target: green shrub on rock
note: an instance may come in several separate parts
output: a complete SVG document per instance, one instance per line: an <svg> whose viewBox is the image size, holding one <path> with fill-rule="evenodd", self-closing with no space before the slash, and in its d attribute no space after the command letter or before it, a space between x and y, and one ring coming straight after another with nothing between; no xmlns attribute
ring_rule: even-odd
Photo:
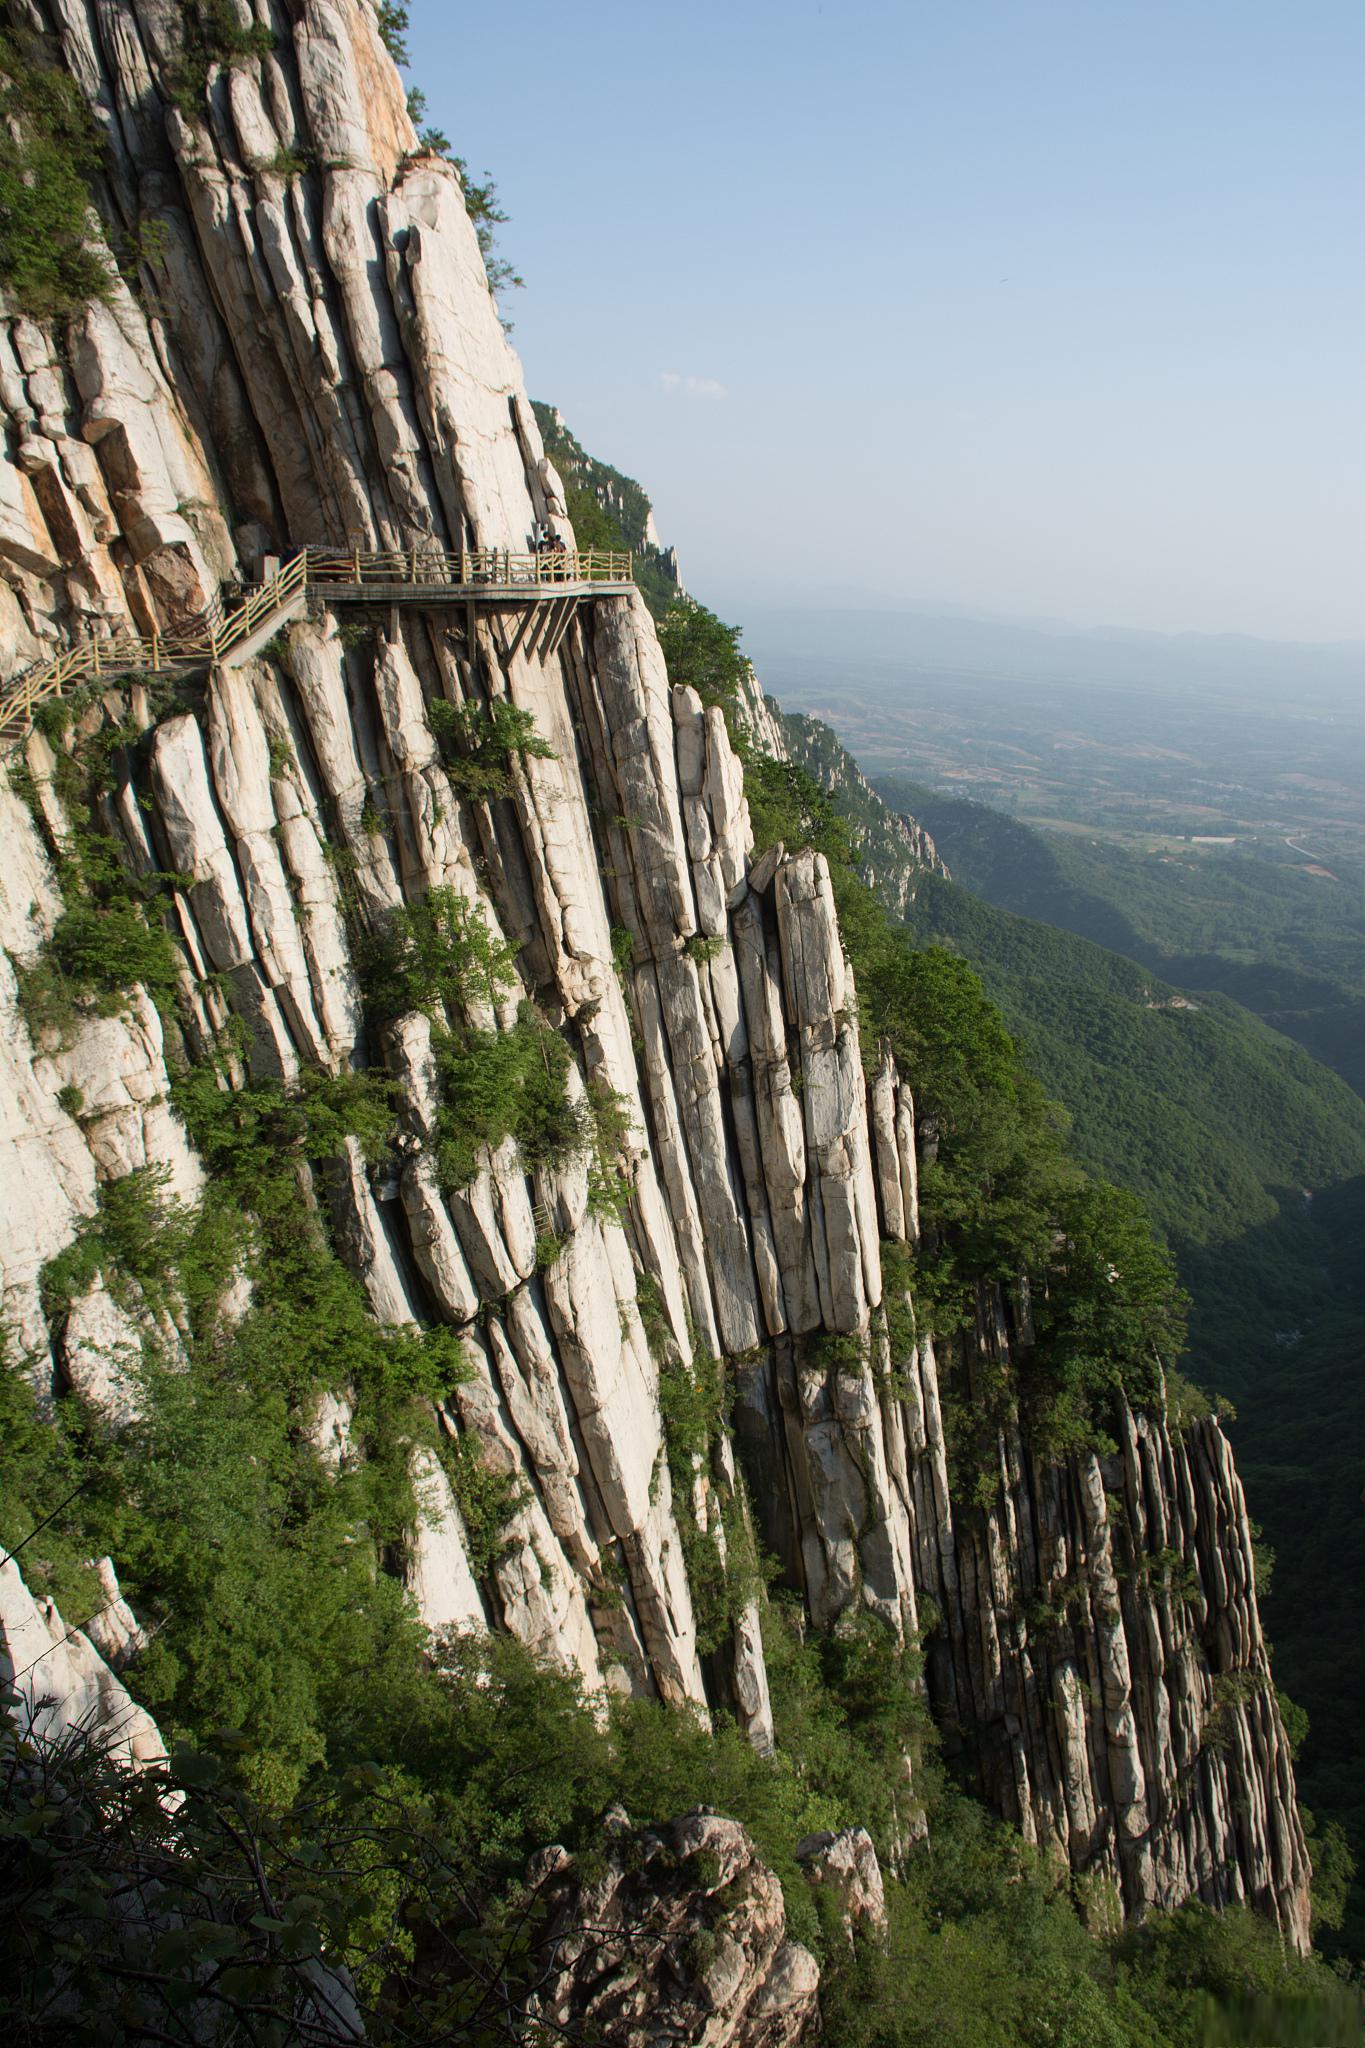
<svg viewBox="0 0 1365 2048"><path fill-rule="evenodd" d="M504 1031L458 1029L438 1034L433 1043L443 1092L438 1115L437 1169L444 1188L463 1185L476 1174L479 1152L515 1137L526 1169L563 1163L589 1143L589 1120L583 1104L569 1100L568 1076L572 1055L565 1039L523 1001L514 1027Z"/></svg>
<svg viewBox="0 0 1365 2048"><path fill-rule="evenodd" d="M66 1037L84 1011L107 1017L126 1010L134 986L142 986L162 1008L172 1004L185 965L162 913L164 883L182 878L153 874L135 879L123 864L115 840L103 832L80 826L67 835L58 854L57 871L64 904L49 938L36 960L19 970L19 1001L32 1034Z"/></svg>
<svg viewBox="0 0 1365 2048"><path fill-rule="evenodd" d="M463 1011L471 1005L495 1003L515 982L515 949L494 936L480 907L447 887L436 887L418 902L398 907L361 943L360 964L368 1002L377 1022L382 1023L418 1010L441 1022L447 1010Z"/></svg>
<svg viewBox="0 0 1365 2048"><path fill-rule="evenodd" d="M511 796L517 788L512 765L532 758L554 760L554 750L536 731L534 716L503 698L495 698L486 706L454 703L437 698L428 705L428 717L450 783L457 796L471 802L486 802Z"/></svg>
<svg viewBox="0 0 1365 2048"><path fill-rule="evenodd" d="M0 281L16 308L37 319L73 312L92 300L108 299L114 286L114 268L92 235L89 182L102 162L100 134L80 91L44 38L23 30L0 35Z"/></svg>
<svg viewBox="0 0 1365 2048"><path fill-rule="evenodd" d="M695 688L704 705L734 705L744 690L749 674L749 663L740 650L741 629L728 625L690 596L674 598L657 628L672 686Z"/></svg>

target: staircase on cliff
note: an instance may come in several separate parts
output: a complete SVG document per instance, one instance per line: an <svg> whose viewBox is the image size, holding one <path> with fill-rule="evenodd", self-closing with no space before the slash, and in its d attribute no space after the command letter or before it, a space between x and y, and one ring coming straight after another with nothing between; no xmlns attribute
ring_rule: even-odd
<svg viewBox="0 0 1365 2048"><path fill-rule="evenodd" d="M548 653L555 653L580 603L586 598L625 594L633 588L631 556L617 551L548 549L518 555L506 550L450 551L414 547L401 551L301 549L230 609L220 599L188 625L170 633L86 635L62 653L27 670L0 691L0 760L23 741L38 705L90 682L111 684L133 673L171 675L211 663L236 667L248 662L314 599L329 605L466 605L466 642L472 646L474 606L514 607L524 614L516 641L540 639ZM536 620L537 608L548 609L546 618Z"/></svg>

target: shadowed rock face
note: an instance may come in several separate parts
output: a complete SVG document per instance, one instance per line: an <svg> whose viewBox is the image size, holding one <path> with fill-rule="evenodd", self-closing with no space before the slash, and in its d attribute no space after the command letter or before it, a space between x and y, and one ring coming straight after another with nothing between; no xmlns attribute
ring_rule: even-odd
<svg viewBox="0 0 1365 2048"><path fill-rule="evenodd" d="M829 1890L836 1900L843 1932L851 1942L857 1932L880 1937L886 1933L887 1919L884 1886L874 1845L865 1828L853 1827L836 1834L824 1832L805 1837L796 1847L796 1855L810 1881Z"/></svg>
<svg viewBox="0 0 1365 2048"><path fill-rule="evenodd" d="M562 1848L541 1852L527 1878L548 1903L551 1917L545 1945L554 1960L550 1976L530 2007L531 2039L599 2040L613 2048L650 2048L663 2041L681 2048L794 2048L817 2037L819 1968L808 1949L786 1938L782 1888L738 1823L698 1811L660 1831L633 1833L624 1815L610 1821L605 1870L600 1877L582 1878Z"/></svg>
<svg viewBox="0 0 1365 2048"><path fill-rule="evenodd" d="M318 1197L381 1320L443 1322L464 1334L473 1370L439 1418L521 1491L505 1550L476 1579L455 1500L436 1465L418 1475L429 1511L414 1545L413 1587L431 1623L500 1627L590 1681L734 1712L760 1747L773 1739L756 1609L702 1657L678 1518L712 1529L737 1480L728 1445L717 1444L674 1499L650 1340L733 1360L737 1447L769 1543L819 1625L862 1603L904 1631L933 1597L929 1686L997 1806L1079 1868L1112 1876L1131 1912L1188 1896L1253 1899L1302 1940L1307 1862L1257 1616L1241 1490L1216 1424L1177 1437L1158 1419L1127 1416L1114 1468L1039 1462L1020 1428L1001 1433L996 1503L968 1521L950 1499L933 1345L892 1359L881 1326L881 1241L918 1238L914 1081L885 1060L868 1081L826 862L810 850L754 852L741 770L720 713L670 685L650 616L637 598L585 605L552 656L511 612L403 608L358 638L319 605L256 659L210 672L200 701L157 718L141 685L113 693L117 712L156 730L106 801L131 866L176 871L171 917L185 959L183 1052L204 1057L231 1015L245 1025L253 1075L384 1062L400 1088L401 1169L375 1184L354 1149L318 1178ZM150 216L140 288L55 326L0 319L0 395L11 453L0 463L0 662L22 668L91 627L167 629L268 551L299 543L526 547L538 521L572 538L451 166L417 147L400 84L363 0L300 0L270 54L210 68L201 100L176 99L181 10L157 0L112 9L47 8L47 19L110 141L107 209L121 231ZM17 1008L15 966L33 958L61 910L52 867L27 806L0 787L0 1270L5 1318L48 1376L116 1407L129 1311L95 1291L49 1328L37 1274L93 1210L99 1184L152 1161L191 1199L203 1174L168 1106L164 1029L150 1001L84 1024L68 1045L33 1044ZM591 1202L586 1157L528 1173L509 1140L455 1193L441 1192L431 1155L439 1088L426 1017L367 1018L354 956L358 936L437 887L455 892L515 949L522 984L475 1020L507 1028L525 994L570 1047L570 1093L613 1090L626 1112L621 1220ZM513 762L508 796L471 803L451 785L427 709L496 699L528 713L553 756ZM49 839L64 828L45 740L25 753ZM1014 1341L1002 1303L986 1300L973 1344L998 1351ZM348 1422L341 1402L318 1425L339 1456Z"/></svg>

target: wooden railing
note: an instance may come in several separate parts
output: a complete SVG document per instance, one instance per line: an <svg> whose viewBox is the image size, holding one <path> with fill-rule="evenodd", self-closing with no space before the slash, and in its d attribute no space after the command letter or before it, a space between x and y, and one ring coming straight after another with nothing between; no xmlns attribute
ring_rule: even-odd
<svg viewBox="0 0 1365 2048"><path fill-rule="evenodd" d="M382 590L386 600L397 600L410 588L415 601L453 592L472 597L506 591L517 594L571 592L574 587L630 584L633 556L625 551L593 549L516 553L505 550L450 550L420 547L392 551L336 550L309 547L298 550L273 577L248 593L241 604L229 610L219 598L186 629L174 634L88 636L54 659L29 670L0 693L0 753L8 751L27 733L37 705L81 683L143 671L154 673L196 663L221 661L239 644L310 589Z"/></svg>
<svg viewBox="0 0 1365 2048"><path fill-rule="evenodd" d="M228 614L219 598L202 617L199 646L206 649L211 659L221 659L233 646L253 633L259 625L289 604L295 596L304 590L308 579L306 556L301 553L284 565L273 578L252 590L240 606Z"/></svg>
<svg viewBox="0 0 1365 2048"><path fill-rule="evenodd" d="M593 549L516 553L505 550L449 550L427 547L414 547L402 550L383 551L304 549L308 584L388 585L401 584L479 590L498 589L527 590L558 584L626 584L632 580L633 556L628 551Z"/></svg>
<svg viewBox="0 0 1365 2048"><path fill-rule="evenodd" d="M88 636L49 662L28 670L0 695L0 748L8 748L27 731L37 705L80 684L142 671L154 674L199 662L222 660L232 649L294 601L306 588L307 568L303 556L297 556L268 581L250 592L241 605L229 610L218 599L186 629L173 634Z"/></svg>

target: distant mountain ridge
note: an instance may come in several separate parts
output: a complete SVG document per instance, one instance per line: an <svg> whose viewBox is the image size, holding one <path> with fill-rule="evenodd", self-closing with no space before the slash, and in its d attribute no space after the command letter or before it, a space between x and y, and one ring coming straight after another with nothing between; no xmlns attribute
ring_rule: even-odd
<svg viewBox="0 0 1365 2048"><path fill-rule="evenodd" d="M624 548L635 554L635 579L657 619L677 597L685 596L676 550L659 542L651 501L641 484L588 452L570 431L559 408L534 400L531 405L548 456L564 485L567 507L579 545Z"/></svg>
<svg viewBox="0 0 1365 2048"><path fill-rule="evenodd" d="M827 679L836 656L841 677L856 663L859 683L868 684L880 670L889 682L897 671L927 669L1005 680L1049 681L1063 687L1135 688L1161 693L1199 689L1215 696L1235 692L1282 697L1295 703L1318 698L1358 713L1358 695L1365 668L1365 647L1353 642L1303 645L1229 636L1163 635L1116 629L1104 631L910 611L885 611L872 608L801 612L745 606L745 641L770 686L788 701L795 677L812 668Z"/></svg>

